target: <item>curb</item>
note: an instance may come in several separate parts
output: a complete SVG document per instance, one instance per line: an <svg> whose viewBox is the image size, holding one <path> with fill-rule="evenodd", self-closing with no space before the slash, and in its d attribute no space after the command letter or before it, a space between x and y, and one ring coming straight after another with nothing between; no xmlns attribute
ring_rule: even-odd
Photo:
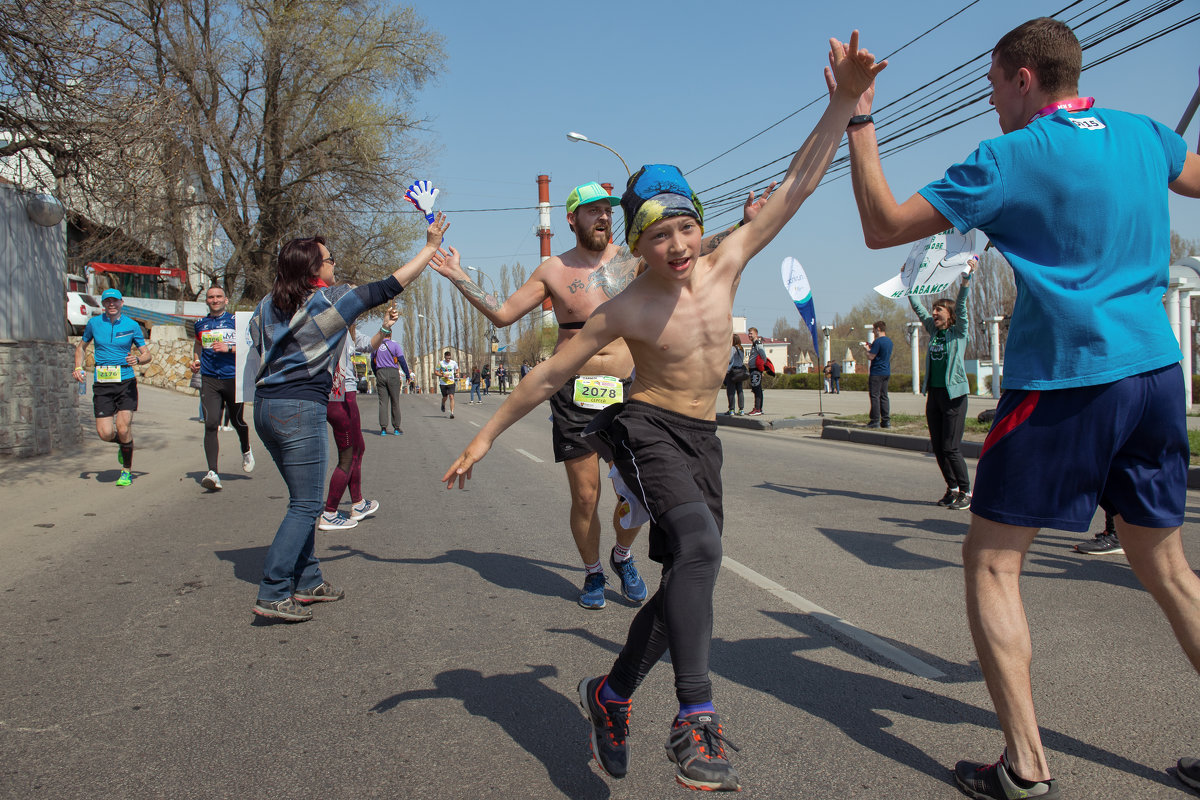
<svg viewBox="0 0 1200 800"><path fill-rule="evenodd" d="M822 439L880 446L916 452L931 452L931 446L927 437L891 433L884 430L868 429L857 427L851 427L838 421L823 421ZM977 459L982 449L982 442L963 441L960 446L963 457Z"/></svg>
<svg viewBox="0 0 1200 800"><path fill-rule="evenodd" d="M822 420L822 439L880 446L917 452L931 452L931 447L927 438L918 436L893 434L879 430L851 427L837 420ZM959 446L964 457L978 459L982 449L982 443L963 441ZM1200 489L1200 467L1190 466L1188 470L1187 489Z"/></svg>
<svg viewBox="0 0 1200 800"><path fill-rule="evenodd" d="M815 426L828 421L818 418L808 418L800 417L778 418L763 416L750 417L746 416L729 416L722 414L717 414L716 419L718 426L722 426L761 431L790 428Z"/></svg>

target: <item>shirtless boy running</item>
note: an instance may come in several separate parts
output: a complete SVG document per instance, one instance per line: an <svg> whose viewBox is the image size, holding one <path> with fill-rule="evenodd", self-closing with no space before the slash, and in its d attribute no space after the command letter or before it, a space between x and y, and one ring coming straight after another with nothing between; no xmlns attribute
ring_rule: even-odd
<svg viewBox="0 0 1200 800"><path fill-rule="evenodd" d="M549 397L596 354L619 338L626 342L636 369L628 403L615 405L596 418L588 429L613 453L618 470L651 515L650 557L663 563L661 586L634 618L624 647L609 675L580 682L580 701L592 725L591 746L601 768L614 778L624 777L628 768L627 732L632 693L659 658L670 649L680 707L666 746L680 785L697 790L739 790L739 777L725 756L723 731L713 706L708 666L713 614L713 593L722 553L721 444L716 436L715 399L724 377L732 328L732 303L745 264L774 238L820 182L845 131L858 99L886 64L859 47L857 30L846 45L831 39L830 61L838 85L824 114L794 158L776 195L751 222L732 232L712 254L701 255L702 209L677 167L648 164L631 177L622 201L630 252L643 258L648 266L626 289L594 310L584 327L523 381L442 477L448 487L462 486L500 433Z"/></svg>
<svg viewBox="0 0 1200 800"><path fill-rule="evenodd" d="M502 303L471 280L461 266L460 254L450 246L448 258L435 257L432 267L451 281L460 292L496 326L507 327L551 298L559 329L556 352L576 336L594 309L623 290L637 274L641 259L622 246L610 242L614 206L620 201L595 182L573 188L566 202L567 221L576 238L576 246L543 262L523 285ZM603 407L625 400L634 360L623 341L616 339L607 344L567 377L550 399L553 421L552 438L555 460L565 466L571 498L570 528L585 569L584 585L577 602L586 609L604 608L606 579L600 553L601 524L598 510L601 481L600 464L593 445L583 439L583 430ZM612 519L617 538L608 562L620 580L623 594L631 601L642 602L648 593L630 551L641 524L622 525L622 503L618 503ZM752 192L744 208L743 222L751 220L771 194L773 183L757 201ZM705 241L706 252L714 248L726 234L719 234Z"/></svg>

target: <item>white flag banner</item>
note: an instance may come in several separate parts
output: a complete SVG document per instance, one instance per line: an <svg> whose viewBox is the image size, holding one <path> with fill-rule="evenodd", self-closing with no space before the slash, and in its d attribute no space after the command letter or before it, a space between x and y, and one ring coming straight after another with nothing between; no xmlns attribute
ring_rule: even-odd
<svg viewBox="0 0 1200 800"><path fill-rule="evenodd" d="M252 346L249 333L249 322L254 313L249 311L236 311L235 315L236 345L235 354L235 402L254 402L256 379L261 360L258 352Z"/></svg>
<svg viewBox="0 0 1200 800"><path fill-rule="evenodd" d="M875 291L886 297L896 299L912 295L935 295L944 292L955 283L974 254L974 229L962 234L952 229L919 241L914 244L900 274L875 287Z"/></svg>

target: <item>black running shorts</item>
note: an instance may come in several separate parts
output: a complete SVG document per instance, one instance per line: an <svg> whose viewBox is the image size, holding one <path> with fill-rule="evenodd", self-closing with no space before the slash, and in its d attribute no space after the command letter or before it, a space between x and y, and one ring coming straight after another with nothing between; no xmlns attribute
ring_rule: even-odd
<svg viewBox="0 0 1200 800"><path fill-rule="evenodd" d="M93 394L94 416L98 418L112 417L119 411L136 411L138 406L138 395L136 377L116 383L93 383Z"/></svg>
<svg viewBox="0 0 1200 800"><path fill-rule="evenodd" d="M599 440L596 449L603 455L610 451L614 463L628 487L638 495L651 517L649 557L661 563L666 552L657 520L671 509L688 502L704 502L710 510L719 530L723 529L722 474L723 453L715 421L697 419L638 401L632 401L605 409L588 429L588 435Z"/></svg>

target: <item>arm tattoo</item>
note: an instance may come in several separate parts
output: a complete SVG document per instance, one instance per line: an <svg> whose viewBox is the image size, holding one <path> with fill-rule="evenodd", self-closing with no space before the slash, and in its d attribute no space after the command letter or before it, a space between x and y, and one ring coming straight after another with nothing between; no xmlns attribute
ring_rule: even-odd
<svg viewBox="0 0 1200 800"><path fill-rule="evenodd" d="M709 238L702 242L701 255L706 255L714 251L721 243L726 238L733 232L734 228L730 228Z"/></svg>
<svg viewBox="0 0 1200 800"><path fill-rule="evenodd" d="M494 312L499 310L500 304L497 297L493 295L486 294L482 288L468 279L454 279L452 283L469 299L475 301L486 309Z"/></svg>

